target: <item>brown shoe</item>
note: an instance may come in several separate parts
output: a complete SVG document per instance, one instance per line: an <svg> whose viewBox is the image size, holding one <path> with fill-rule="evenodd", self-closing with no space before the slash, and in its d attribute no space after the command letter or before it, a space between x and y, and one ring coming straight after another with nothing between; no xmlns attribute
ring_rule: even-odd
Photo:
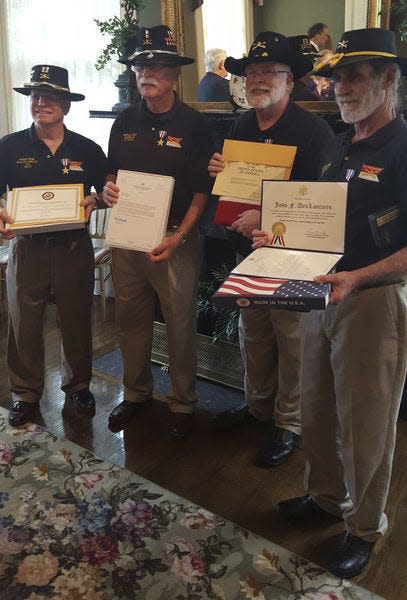
<svg viewBox="0 0 407 600"><path fill-rule="evenodd" d="M182 440L189 434L192 429L193 422L193 418L192 414L176 413L170 413L170 426L169 430L171 437L175 440Z"/></svg>
<svg viewBox="0 0 407 600"><path fill-rule="evenodd" d="M9 412L8 421L11 426L15 427L19 427L28 422L32 422L37 413L39 407L39 403L31 403L20 401L13 401L12 406Z"/></svg>
<svg viewBox="0 0 407 600"><path fill-rule="evenodd" d="M108 424L109 429L113 432L121 431L142 409L151 406L152 400L153 399L149 398L144 402L137 403L133 402L123 401L114 408L109 417Z"/></svg>

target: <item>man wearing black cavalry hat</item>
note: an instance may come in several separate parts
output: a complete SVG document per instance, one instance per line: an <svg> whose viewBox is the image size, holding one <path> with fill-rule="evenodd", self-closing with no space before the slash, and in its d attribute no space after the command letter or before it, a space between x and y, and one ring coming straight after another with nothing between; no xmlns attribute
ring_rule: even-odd
<svg viewBox="0 0 407 600"><path fill-rule="evenodd" d="M7 271L7 293L10 318L7 348L7 361L12 399L9 421L11 425L18 426L34 418L44 390L44 355L43 332L45 306L52 291L58 312L62 343L61 352L62 389L81 414L94 415L95 401L90 389L92 350L91 313L94 279L94 257L91 242L87 228L49 233L15 236L11 242ZM84 94L70 92L67 69L52 65L37 65L32 68L30 82L16 91L30 97L31 113L34 121L31 128L3 137L0 141L0 196L7 188L67 184L83 184L85 196L84 202L86 221L97 201L90 193L93 186L98 192L102 190L106 172L106 158L101 148L90 140L65 128L63 121L70 108L70 102L84 100ZM5 227L11 220L4 208L0 213L0 234L7 238L14 237Z"/></svg>
<svg viewBox="0 0 407 600"><path fill-rule="evenodd" d="M167 232L161 243L149 253L113 248L113 271L116 299L116 314L124 366L124 399L112 412L109 418L109 426L114 432L124 428L139 411L152 401L153 381L150 365L155 297L157 293L166 324L169 354L169 372L171 381L170 408L170 433L175 440L185 437L192 425L192 414L196 400L195 389L196 367L196 297L200 266L199 253L198 221L205 207L211 184L207 171L208 161L213 151L210 132L203 116L180 101L174 90L180 71L180 66L192 63L193 59L179 55L171 30L164 25L148 28L142 27L139 32L134 53L125 60L134 69L141 101L119 114L112 128L109 144L109 180L104 189L103 198L108 206L120 201L120 190L114 183L118 169L124 169L173 176L175 181Z"/></svg>
<svg viewBox="0 0 407 600"><path fill-rule="evenodd" d="M344 254L334 274L320 276L315 280L333 286L326 311L313 311L303 317L301 392L303 415L303 447L307 456L305 484L307 495L282 502L276 508L282 516L295 522L318 521L327 513L341 517L345 523L345 533L334 538L326 566L338 577L353 578L366 567L375 543L388 529L385 509L389 488L396 435L396 423L407 365L407 298L405 282L407 274L407 124L397 113L398 102L397 91L400 75L406 73L407 61L396 56L394 32L378 29L362 29L344 33L330 62L314 71L318 74L333 76L336 99L344 122L354 125L348 132L339 135L328 151L322 171L321 181L349 181Z"/></svg>
<svg viewBox="0 0 407 600"><path fill-rule="evenodd" d="M297 146L297 151L290 179L310 181L317 179L324 154L324 147L333 139L333 132L323 120L298 106L290 98L293 82L312 69L312 63L307 57L293 49L285 36L272 32L264 32L257 35L246 57L239 59L228 57L225 62L225 68L234 75L245 76L246 98L253 108L236 119L227 137L231 139L264 143ZM223 412L215 420L216 426L225 427L251 420L264 421L274 420L274 425L269 434L265 445L258 454L256 463L263 467L274 467L286 461L298 443L301 432L301 413L299 389L299 322L301 313L274 309L260 308L241 311L239 326L240 343L245 370L245 397L247 405L242 409ZM247 256L251 251L252 231L260 226L260 210L250 210L242 213L231 227L234 233L231 240L240 256ZM225 168L221 154L215 154L209 164L209 172L214 176Z"/></svg>

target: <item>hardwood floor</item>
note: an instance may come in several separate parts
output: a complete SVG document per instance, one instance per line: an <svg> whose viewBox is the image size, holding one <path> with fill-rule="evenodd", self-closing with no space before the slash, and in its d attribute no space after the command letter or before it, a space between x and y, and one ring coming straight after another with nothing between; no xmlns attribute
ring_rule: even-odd
<svg viewBox="0 0 407 600"><path fill-rule="evenodd" d="M321 522L314 528L293 526L281 521L272 509L279 500L303 493L302 483L304 464L303 451L297 450L287 463L273 470L265 470L252 466L253 455L264 439L265 431L261 426L242 427L238 430L227 432L215 431L211 426L208 414L202 413L196 414L194 435L186 442L175 443L170 440L166 429L167 407L157 399L124 433L113 434L107 428L107 416L121 398L121 383L114 378L94 376L92 389L97 399L97 412L94 419L78 419L67 406L62 417L64 395L59 386L59 340L54 308L50 305L45 329L46 347L46 389L41 404L42 424L51 431L93 451L97 454L128 469L297 553L317 562L322 554L318 547L331 535L341 530L342 525ZM407 544L407 495L405 481L407 457L407 421L399 421L397 446L387 512L390 523L389 532L377 546L368 568L355 582L389 600L400 600L407 597L407 563L405 559ZM95 299L94 332L95 357L115 339L111 302L108 310L109 320L103 324L100 320L98 299ZM0 405L9 407L7 375L3 359L0 366ZM0 349L4 356L7 321L7 306L3 300L0 304Z"/></svg>

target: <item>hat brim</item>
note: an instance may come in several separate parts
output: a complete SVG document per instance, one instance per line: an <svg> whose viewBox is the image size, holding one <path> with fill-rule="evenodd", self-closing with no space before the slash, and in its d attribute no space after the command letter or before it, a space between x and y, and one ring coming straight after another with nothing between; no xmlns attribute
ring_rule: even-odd
<svg viewBox="0 0 407 600"><path fill-rule="evenodd" d="M183 66L191 64L195 62L194 58L185 57L181 56L171 55L160 53L155 53L152 51L153 56L149 59L145 54L141 54L132 58L131 57L127 58L121 57L123 58L117 59L119 63L129 66L133 65L146 66L153 64L160 64L172 67L179 66Z"/></svg>
<svg viewBox="0 0 407 600"><path fill-rule="evenodd" d="M293 53L281 55L276 53L265 57L245 57L240 59L236 59L232 57L227 57L225 61L225 69L233 75L243 76L245 70L249 64L271 62L277 62L286 64L290 67L294 77L294 79L298 79L311 71L313 67L312 60L300 54Z"/></svg>
<svg viewBox="0 0 407 600"><path fill-rule="evenodd" d="M320 69L314 69L311 74L313 75L325 77L331 77L336 69L352 64L363 62L393 62L399 65L402 76L407 76L407 59L395 57L393 58L379 58L376 56L372 56L367 54L363 56L351 56L347 57L346 53L333 67L328 63Z"/></svg>
<svg viewBox="0 0 407 600"><path fill-rule="evenodd" d="M83 94L68 92L57 90L50 86L44 85L38 86L40 85L31 86L29 85L22 88L12 88L17 92L22 94L26 96L29 96L33 90L43 90L52 92L58 94L67 99L71 101L81 101L85 99L85 97Z"/></svg>

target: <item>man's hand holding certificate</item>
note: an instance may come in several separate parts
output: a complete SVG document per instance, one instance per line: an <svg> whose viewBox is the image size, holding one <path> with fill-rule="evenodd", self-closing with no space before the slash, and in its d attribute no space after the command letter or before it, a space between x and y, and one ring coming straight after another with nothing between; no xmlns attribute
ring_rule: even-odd
<svg viewBox="0 0 407 600"><path fill-rule="evenodd" d="M174 181L172 177L132 171L119 170L116 182L119 192L113 195L111 202L107 197L107 186L105 186L104 197L106 203L112 206L112 210L106 240L107 244L111 246L146 252L150 252L160 244L165 236L173 190Z"/></svg>
<svg viewBox="0 0 407 600"><path fill-rule="evenodd" d="M223 171L216 176L213 193L220 196L214 222L218 224L231 225L242 212L255 208L260 208L262 179L289 180L296 152L296 147L231 140L225 140L221 158L225 161Z"/></svg>

